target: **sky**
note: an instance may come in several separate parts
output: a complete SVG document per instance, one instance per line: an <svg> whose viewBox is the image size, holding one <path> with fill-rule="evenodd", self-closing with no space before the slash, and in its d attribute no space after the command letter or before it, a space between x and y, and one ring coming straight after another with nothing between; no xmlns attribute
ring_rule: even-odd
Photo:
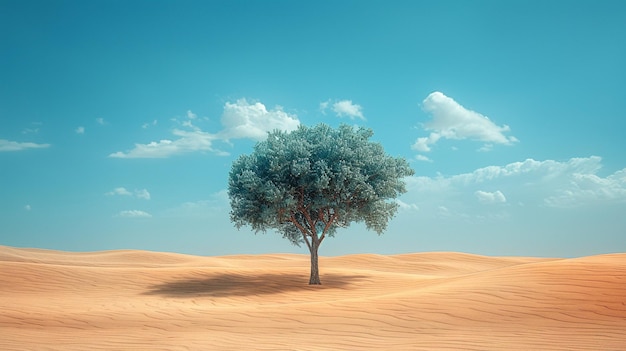
<svg viewBox="0 0 626 351"><path fill-rule="evenodd" d="M389 155L407 158L416 175L406 179L408 192L397 199L400 208L382 236L357 223L321 244L320 255L366 253L389 254L430 251L456 251L487 255L571 257L626 251L626 1L346 1L188 1L119 0L65 1L0 0L0 245L75 251L138 249L209 255L276 253L309 253L272 232L255 235L248 226L237 230L230 221L227 181L231 163L274 129L292 130L301 124L355 125L370 128Z"/></svg>

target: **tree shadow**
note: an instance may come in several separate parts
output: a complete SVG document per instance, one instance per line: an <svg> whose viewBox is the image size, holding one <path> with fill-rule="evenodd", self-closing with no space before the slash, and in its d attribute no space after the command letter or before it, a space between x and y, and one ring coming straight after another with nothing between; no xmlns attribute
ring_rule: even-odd
<svg viewBox="0 0 626 351"><path fill-rule="evenodd" d="M366 278L365 276L336 274L327 274L321 275L322 285L308 285L308 276L301 274L244 274L225 273L221 274L214 274L208 277L184 279L153 285L143 295L158 295L166 297L182 298L199 297L239 297L276 294L285 292L302 291L313 291L321 289L346 289L350 285Z"/></svg>

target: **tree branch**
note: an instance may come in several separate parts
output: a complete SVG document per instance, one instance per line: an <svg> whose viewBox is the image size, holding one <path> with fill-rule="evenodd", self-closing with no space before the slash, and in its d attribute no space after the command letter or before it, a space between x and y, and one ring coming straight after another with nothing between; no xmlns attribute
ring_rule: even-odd
<svg viewBox="0 0 626 351"><path fill-rule="evenodd" d="M298 213L294 213L292 212L291 216L289 219L289 221L293 223L304 235L310 235L306 228L300 223L296 217L296 214Z"/></svg>
<svg viewBox="0 0 626 351"><path fill-rule="evenodd" d="M307 236L308 233L307 232L305 228L296 220L295 215L292 214L291 218L290 219L293 224L300 230L303 236L305 242L310 250L312 249L311 244L308 239Z"/></svg>
<svg viewBox="0 0 626 351"><path fill-rule="evenodd" d="M325 223L325 227L319 241L321 243L324 239L328 230L329 230L336 218L337 218L335 214L333 214L328 221L328 222Z"/></svg>
<svg viewBox="0 0 626 351"><path fill-rule="evenodd" d="M308 210L309 209L304 208L299 210L302 212L308 225L311 231L311 236L316 238L317 240L317 234L316 225L315 227L316 222L312 220L312 219Z"/></svg>

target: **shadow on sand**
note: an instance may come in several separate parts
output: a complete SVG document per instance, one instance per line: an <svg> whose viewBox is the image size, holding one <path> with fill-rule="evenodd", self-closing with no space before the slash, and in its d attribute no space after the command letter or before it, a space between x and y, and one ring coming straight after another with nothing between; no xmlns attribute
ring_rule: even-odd
<svg viewBox="0 0 626 351"><path fill-rule="evenodd" d="M168 297L188 298L193 297L223 297L244 296L265 295L296 291L312 291L322 289L345 289L350 285L366 278L366 276L334 274L321 274L322 285L314 286L308 285L308 276L301 274L242 274L224 273L201 278L184 279L153 285L143 295L157 295Z"/></svg>

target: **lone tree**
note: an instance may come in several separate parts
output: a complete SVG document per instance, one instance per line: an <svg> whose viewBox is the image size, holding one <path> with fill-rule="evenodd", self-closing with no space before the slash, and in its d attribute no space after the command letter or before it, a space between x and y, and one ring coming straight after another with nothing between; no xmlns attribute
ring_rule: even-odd
<svg viewBox="0 0 626 351"><path fill-rule="evenodd" d="M275 131L268 133L267 139L256 144L252 155L242 155L233 164L230 172L228 193L231 204L231 220L237 228L248 225L257 233L273 228L298 247L304 241L310 251L311 267L309 284L321 284L318 265L318 249L325 238L334 235L338 227L348 227L350 223L364 221L367 228L381 234L386 228L388 220L392 218L399 206L393 199L406 191L403 178L414 173L405 159L387 156L381 145L368 140L373 134L372 130L342 125L337 129L321 124L311 128L303 126L292 132Z"/></svg>

